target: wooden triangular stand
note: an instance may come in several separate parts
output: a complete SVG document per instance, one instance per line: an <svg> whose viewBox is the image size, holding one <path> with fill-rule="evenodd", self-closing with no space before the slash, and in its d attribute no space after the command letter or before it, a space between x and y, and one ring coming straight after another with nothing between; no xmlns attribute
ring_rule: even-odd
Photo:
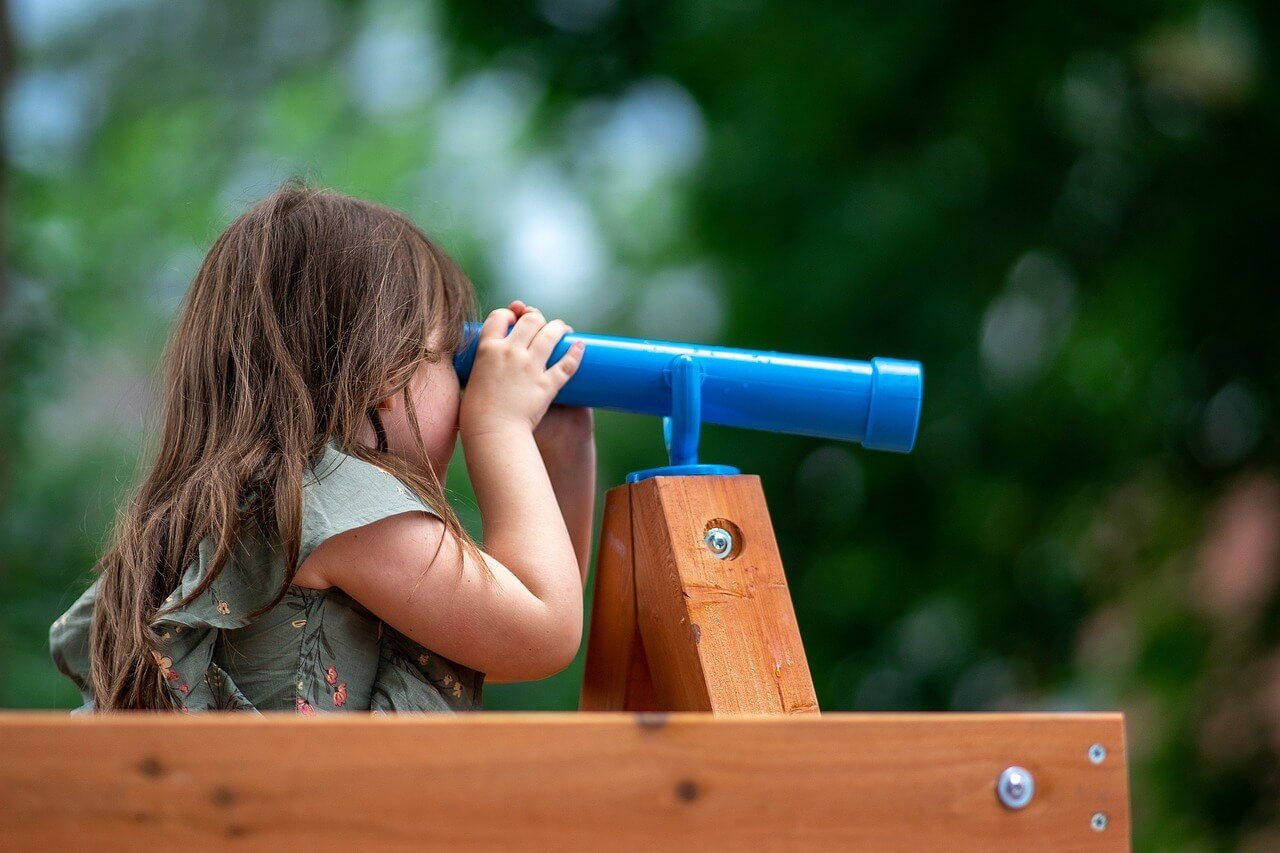
<svg viewBox="0 0 1280 853"><path fill-rule="evenodd" d="M708 711L718 713L815 714L819 708L759 477L755 475L653 477L607 491L580 710L587 711ZM728 534L729 547L720 557L705 542L713 529Z"/></svg>

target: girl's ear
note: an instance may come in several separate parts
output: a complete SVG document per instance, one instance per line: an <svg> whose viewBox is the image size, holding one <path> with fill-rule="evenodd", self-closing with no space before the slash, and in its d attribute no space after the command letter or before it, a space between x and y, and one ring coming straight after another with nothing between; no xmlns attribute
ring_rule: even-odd
<svg viewBox="0 0 1280 853"><path fill-rule="evenodd" d="M419 385L427 381L424 369L428 365L423 361L418 361L405 374L401 374L399 383L389 379L382 389L384 396L377 402L377 408L381 411L396 412L405 407L404 391L407 386L411 389L411 393L415 393ZM392 386L398 390L392 391Z"/></svg>
<svg viewBox="0 0 1280 853"><path fill-rule="evenodd" d="M380 411L394 412L402 406L401 391L397 390L392 390L395 386L394 377L386 380L381 389L381 396L375 407Z"/></svg>

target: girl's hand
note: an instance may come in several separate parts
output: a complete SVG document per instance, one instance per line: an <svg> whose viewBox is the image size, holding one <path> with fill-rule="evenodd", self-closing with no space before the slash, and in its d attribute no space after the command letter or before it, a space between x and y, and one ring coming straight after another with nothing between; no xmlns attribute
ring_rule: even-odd
<svg viewBox="0 0 1280 853"><path fill-rule="evenodd" d="M475 359L459 410L459 429L469 431L495 423L514 425L532 432L538 427L556 394L577 370L585 343L579 340L549 369L546 364L554 349L570 328L561 320L546 321L538 310L517 301L511 304L520 309L520 314L510 308L493 310L481 326Z"/></svg>
<svg viewBox="0 0 1280 853"><path fill-rule="evenodd" d="M570 406L552 403L534 431L534 438L545 461L550 465L559 463L567 465L584 458L589 445L594 443L594 430L593 411L590 407ZM530 311L538 311L519 300L515 300L508 306L517 318ZM568 333L573 331L572 326L567 326ZM594 462L594 454L590 455Z"/></svg>

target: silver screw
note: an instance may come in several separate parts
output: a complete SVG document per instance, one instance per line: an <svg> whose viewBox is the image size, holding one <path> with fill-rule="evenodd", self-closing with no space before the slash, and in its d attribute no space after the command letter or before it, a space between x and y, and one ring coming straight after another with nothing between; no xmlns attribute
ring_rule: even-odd
<svg viewBox="0 0 1280 853"><path fill-rule="evenodd" d="M1096 812L1091 819L1091 827L1096 831L1102 831L1106 829L1108 824L1108 818L1105 812Z"/></svg>
<svg viewBox="0 0 1280 853"><path fill-rule="evenodd" d="M1105 759L1107 755L1107 749L1101 744L1095 743L1089 747L1088 754L1090 761L1095 764L1101 764Z"/></svg>
<svg viewBox="0 0 1280 853"><path fill-rule="evenodd" d="M1020 809L1026 806L1034 796L1035 785L1034 778L1030 772L1024 768L1016 765L1006 768L1001 774L997 783L996 789L998 797L1003 805L1011 809Z"/></svg>
<svg viewBox="0 0 1280 853"><path fill-rule="evenodd" d="M706 532L704 543L710 552L719 559L726 559L733 548L733 539L730 533L722 528L716 527Z"/></svg>

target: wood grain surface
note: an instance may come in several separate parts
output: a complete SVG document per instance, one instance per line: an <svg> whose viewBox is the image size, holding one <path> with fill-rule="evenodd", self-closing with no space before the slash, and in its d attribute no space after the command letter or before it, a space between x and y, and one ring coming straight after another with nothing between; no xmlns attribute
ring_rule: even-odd
<svg viewBox="0 0 1280 853"><path fill-rule="evenodd" d="M1123 722L1120 714L845 714L718 717L706 714L481 714L425 716L199 714L195 715L118 714L87 718L47 712L0 712L0 846L12 850L139 849L415 850L440 848L623 849L1109 850L1128 849L1130 831ZM994 794L997 776L1009 764L1020 764L1035 774L1036 797L1021 811L1006 810ZM1101 764L1090 762L1088 748L1098 742L1109 752ZM1091 828L1092 815L1106 813L1106 830Z"/></svg>
<svg viewBox="0 0 1280 853"><path fill-rule="evenodd" d="M655 477L607 491L580 709L601 711L646 710L793 714L818 712L818 705L786 579L760 482L757 475ZM715 557L703 543L706 532L717 526L731 531L735 546L726 560Z"/></svg>
<svg viewBox="0 0 1280 853"><path fill-rule="evenodd" d="M606 491L600 541L597 557L595 585L579 709L585 711L640 711L659 710L637 621L633 560L630 486L624 485Z"/></svg>

